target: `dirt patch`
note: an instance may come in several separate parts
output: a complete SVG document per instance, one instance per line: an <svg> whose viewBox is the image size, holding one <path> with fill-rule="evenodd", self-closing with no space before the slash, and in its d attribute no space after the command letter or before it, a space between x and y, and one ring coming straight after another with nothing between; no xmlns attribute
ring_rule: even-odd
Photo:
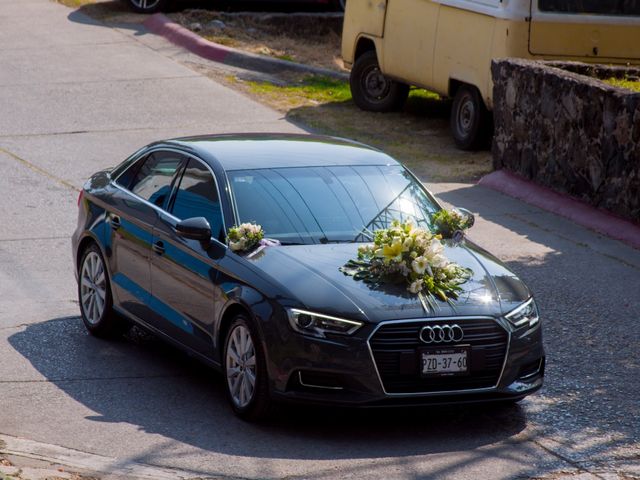
<svg viewBox="0 0 640 480"><path fill-rule="evenodd" d="M216 43L254 53L339 71L345 71L341 56L341 42L342 16L334 14L287 14L265 13L228 13L197 9L168 14L173 21L207 39Z"/></svg>
<svg viewBox="0 0 640 480"><path fill-rule="evenodd" d="M337 80L314 76L288 77L288 84L282 85L248 80L200 66L191 66L204 74L282 112L287 119L308 129L312 132L350 138L379 148L401 161L420 177L429 181L474 181L492 170L491 154L487 151L475 152L465 152L456 148L449 131L450 102L441 99L433 93L417 89L412 91L403 112L382 114L360 111L352 101L348 84Z"/></svg>

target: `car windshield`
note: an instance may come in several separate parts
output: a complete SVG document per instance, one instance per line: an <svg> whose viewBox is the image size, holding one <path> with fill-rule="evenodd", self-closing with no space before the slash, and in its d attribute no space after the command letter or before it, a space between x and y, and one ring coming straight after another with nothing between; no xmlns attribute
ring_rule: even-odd
<svg viewBox="0 0 640 480"><path fill-rule="evenodd" d="M372 241L372 231L390 227L392 220L410 221L417 226L430 229L430 215L439 209L434 201L423 188L401 165L384 166L343 166L263 169L230 171L228 175L240 223L252 222L262 226L267 237L278 240L284 244L304 244Z"/></svg>

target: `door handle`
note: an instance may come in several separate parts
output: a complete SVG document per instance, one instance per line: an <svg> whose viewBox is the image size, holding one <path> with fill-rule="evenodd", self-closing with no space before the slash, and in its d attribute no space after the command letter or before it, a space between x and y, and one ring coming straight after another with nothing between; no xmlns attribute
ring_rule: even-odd
<svg viewBox="0 0 640 480"><path fill-rule="evenodd" d="M152 248L155 253L159 255L165 254L165 250L164 245L162 241L158 240L152 244Z"/></svg>
<svg viewBox="0 0 640 480"><path fill-rule="evenodd" d="M112 215L110 219L111 227L114 230L118 230L121 226L121 222L120 217L116 215Z"/></svg>

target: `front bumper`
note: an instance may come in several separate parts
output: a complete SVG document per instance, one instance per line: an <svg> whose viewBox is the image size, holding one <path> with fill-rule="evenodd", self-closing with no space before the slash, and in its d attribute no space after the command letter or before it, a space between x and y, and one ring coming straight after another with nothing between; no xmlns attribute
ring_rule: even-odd
<svg viewBox="0 0 640 480"><path fill-rule="evenodd" d="M543 383L545 360L540 324L534 328L515 330L507 320L487 317L463 318L432 319L384 322L389 325L408 324L419 327L427 324L453 322L471 330L475 322L494 323L496 334L501 329L504 342L504 349L499 360L495 360L492 371L491 358L496 356L496 338L478 335L471 342L471 371L467 379L437 380L424 379L418 374L418 344L405 345L391 351L394 356L402 349L401 363L389 363L388 358L376 354L372 339L381 326L366 326L353 337L326 339L309 338L290 332L285 333L286 338L280 340L288 347L269 353L269 365L273 396L285 401L348 406L396 406L488 402L493 401L518 400L540 389ZM399 382L388 374L395 368L404 370Z"/></svg>

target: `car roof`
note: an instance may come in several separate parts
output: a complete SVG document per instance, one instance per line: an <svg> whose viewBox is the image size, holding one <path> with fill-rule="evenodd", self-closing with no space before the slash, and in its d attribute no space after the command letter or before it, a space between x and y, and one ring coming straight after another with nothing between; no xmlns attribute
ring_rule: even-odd
<svg viewBox="0 0 640 480"><path fill-rule="evenodd" d="M381 165L399 164L393 158L374 148L354 141L333 137L299 134L287 134L262 133L258 134L230 134L188 137L169 140L162 144L176 146L195 154L210 163L219 163L225 171L253 169L314 166Z"/></svg>

